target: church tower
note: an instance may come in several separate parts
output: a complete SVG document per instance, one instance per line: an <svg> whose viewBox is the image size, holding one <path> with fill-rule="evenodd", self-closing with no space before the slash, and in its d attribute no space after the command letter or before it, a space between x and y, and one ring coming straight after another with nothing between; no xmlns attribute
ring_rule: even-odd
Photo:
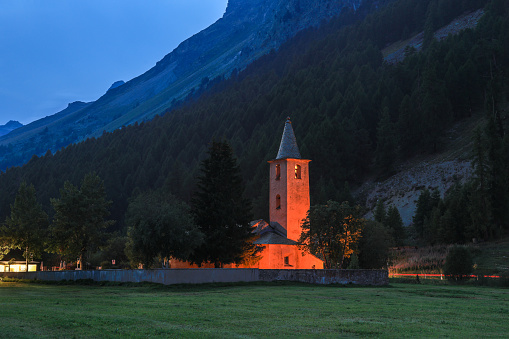
<svg viewBox="0 0 509 339"><path fill-rule="evenodd" d="M302 230L302 220L306 218L310 205L309 178L309 169L308 165L311 160L302 159L297 144L290 119L287 117L278 153L276 159L269 161L270 164L269 213L271 223L277 222L286 230L288 239L297 241L300 237Z"/></svg>

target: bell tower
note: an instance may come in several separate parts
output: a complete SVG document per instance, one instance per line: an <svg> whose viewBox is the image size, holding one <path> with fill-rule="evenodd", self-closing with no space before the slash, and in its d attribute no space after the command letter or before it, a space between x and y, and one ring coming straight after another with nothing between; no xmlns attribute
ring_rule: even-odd
<svg viewBox="0 0 509 339"><path fill-rule="evenodd" d="M277 222L286 230L288 239L297 241L301 235L302 229L302 220L306 218L310 205L309 180L309 167L308 165L311 160L302 159L297 144L289 116L286 121L278 153L274 160L269 161L270 166L269 187L269 212L270 222Z"/></svg>

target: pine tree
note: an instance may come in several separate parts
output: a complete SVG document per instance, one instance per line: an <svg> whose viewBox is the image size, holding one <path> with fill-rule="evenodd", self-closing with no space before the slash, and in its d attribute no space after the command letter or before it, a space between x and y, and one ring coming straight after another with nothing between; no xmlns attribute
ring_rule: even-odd
<svg viewBox="0 0 509 339"><path fill-rule="evenodd" d="M395 243L399 246L403 245L403 243L406 237L402 219L398 209L392 204L388 209L385 225L393 231L393 236Z"/></svg>
<svg viewBox="0 0 509 339"><path fill-rule="evenodd" d="M385 208L384 203L382 199L379 199L377 202L374 213L374 220L380 223L384 224L386 220L387 216L387 213Z"/></svg>
<svg viewBox="0 0 509 339"><path fill-rule="evenodd" d="M226 264L239 263L246 259L243 254L253 250L253 236L250 224L251 218L251 204L249 200L243 197L244 187L239 167L229 144L225 141L213 141L208 151L208 157L201 164L201 173L197 181L197 190L192 200L194 220L206 237L203 245L197 248L191 259L195 263L200 264L206 262L214 263L215 268L219 268Z"/></svg>
<svg viewBox="0 0 509 339"><path fill-rule="evenodd" d="M428 6L424 28L423 47L424 49L428 48L431 44L434 38L434 33L436 28L437 14L437 4L435 0L430 1Z"/></svg>
<svg viewBox="0 0 509 339"><path fill-rule="evenodd" d="M396 129L391 120L388 108L386 106L382 113L382 115L377 128L377 145L375 155L375 163L384 176L392 173L394 163L397 157L397 146Z"/></svg>
<svg viewBox="0 0 509 339"><path fill-rule="evenodd" d="M428 189L424 189L421 193L417 201L415 214L413 217L413 223L417 234L421 239L425 237L427 218L428 220L433 209L433 208L437 206L440 200L440 194L438 190L434 190L433 195Z"/></svg>
<svg viewBox="0 0 509 339"><path fill-rule="evenodd" d="M489 170L490 170L488 158L486 150L487 146L480 127L474 131L474 156L472 161L475 177L473 181L474 189L470 197L470 206L469 210L472 222L470 226L469 235L474 238L477 237L481 237L486 240L490 238L490 225L493 219L492 210L489 197Z"/></svg>

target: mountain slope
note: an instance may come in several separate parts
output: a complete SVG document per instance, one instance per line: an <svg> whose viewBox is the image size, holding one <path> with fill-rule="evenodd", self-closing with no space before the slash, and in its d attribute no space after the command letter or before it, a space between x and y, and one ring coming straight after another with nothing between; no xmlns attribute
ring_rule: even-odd
<svg viewBox="0 0 509 339"><path fill-rule="evenodd" d="M400 157L406 159L426 150L435 140L425 138L427 133L435 128L426 124L430 119L418 104L426 99L428 107L435 107L433 100L441 97L427 95L433 88L425 88L419 76L424 68L431 75L427 60L437 60L430 70L436 70L434 83L460 84L444 88L448 113L457 112L457 122L468 116L469 108L480 109L491 58L478 57L479 46L489 37L505 42L508 38L495 25L498 20L507 21L507 16L496 17L491 10L476 29L436 43L434 48L414 54L398 65L385 64L380 50L392 42L402 40L398 34L393 34L393 40L377 35L381 28L400 19L391 14L393 7L383 9L348 27L336 27L337 22L344 22L342 16L317 30L309 30L292 39L276 52L263 57L238 74L218 84L199 98L166 115L144 124L136 124L66 148L53 155L49 154L40 158L35 157L23 167L10 169L0 175L0 218L6 214L22 179L34 184L41 200L49 210L49 198L56 197L65 179L77 184L88 171L95 171L104 179L108 195L113 200L112 215L121 225L129 197L141 191L163 187L182 199L189 200L200 160L205 156L208 143L215 138L226 138L234 149L244 173L247 196L253 199L254 215L263 218L267 212L267 161L276 155L280 139L279 130L287 115L291 115L302 156L312 159L311 193L312 203L323 203L330 199L341 201L348 199L348 182L353 186L361 183L373 168L373 154L381 152L379 131L398 132L397 144L393 148L414 153L401 153ZM446 76L448 69L468 69L474 56L478 67L462 82ZM502 70L508 68L509 43L499 50L488 51L495 55ZM394 114L388 129L382 128L381 108ZM421 0L400 0L393 4L421 4ZM455 16L475 8L456 8ZM464 100L457 102L456 97L473 99L467 107ZM417 25L410 30L413 35L423 29ZM425 5L418 14L422 18L426 12Z"/></svg>
<svg viewBox="0 0 509 339"><path fill-rule="evenodd" d="M465 183L474 176L474 171L471 160L473 149L472 131L483 126L486 122L486 117L479 113L471 117L461 121L448 130L444 138L446 140L442 151L435 154L420 154L400 164L397 173L382 181L371 178L367 178L354 194L359 202L369 210L367 217L371 219L378 200L382 200L385 206L395 206L400 213L404 226L412 225L412 219L415 213L417 200L424 189L432 190L439 189L442 199L448 190L457 182Z"/></svg>
<svg viewBox="0 0 509 339"><path fill-rule="evenodd" d="M174 101L184 99L187 95L210 79L227 76L235 69L242 69L248 64L273 49L277 49L282 43L304 28L318 25L323 21L336 15L345 8L357 8L363 0L325 0L321 1L307 0L230 0L224 16L211 26L180 44L175 50L166 56L147 72L117 87L111 89L96 101L81 109L66 113L64 117L41 121L24 129L25 134L18 134L12 138L0 138L0 145L14 144L13 154L0 153L0 160L4 160L4 165L0 169L19 164L8 160L12 156L19 157L21 153L25 162L34 154L42 154L48 149L55 151L62 146L64 141L69 143L100 135L104 130L112 131L125 125L148 120L168 109ZM46 122L50 123L44 139L36 137L33 141L34 135Z"/></svg>
<svg viewBox="0 0 509 339"><path fill-rule="evenodd" d="M484 9L479 9L476 11L465 14L457 18L435 32L434 37L438 40L443 40L450 34L454 35L463 30L468 29L472 29L476 27L480 19L484 13ZM421 32L415 36L404 41L400 41L384 48L382 52L386 61L390 63L401 62L405 56L405 51L409 48L415 48L416 51L421 51L424 37L424 32Z"/></svg>

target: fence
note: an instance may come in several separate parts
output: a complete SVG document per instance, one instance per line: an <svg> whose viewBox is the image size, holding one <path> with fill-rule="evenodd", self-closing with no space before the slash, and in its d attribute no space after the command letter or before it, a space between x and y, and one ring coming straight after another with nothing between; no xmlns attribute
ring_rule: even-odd
<svg viewBox="0 0 509 339"><path fill-rule="evenodd" d="M199 268L197 269L165 269L143 270L92 270L58 271L16 272L0 272L0 277L5 277L21 279L53 281L89 279L96 281L129 282L150 282L168 285L175 284L189 284L235 282L276 281L292 281L319 284L348 284L371 285L388 285L388 272L384 270L289 270L241 269L229 268L223 269Z"/></svg>

